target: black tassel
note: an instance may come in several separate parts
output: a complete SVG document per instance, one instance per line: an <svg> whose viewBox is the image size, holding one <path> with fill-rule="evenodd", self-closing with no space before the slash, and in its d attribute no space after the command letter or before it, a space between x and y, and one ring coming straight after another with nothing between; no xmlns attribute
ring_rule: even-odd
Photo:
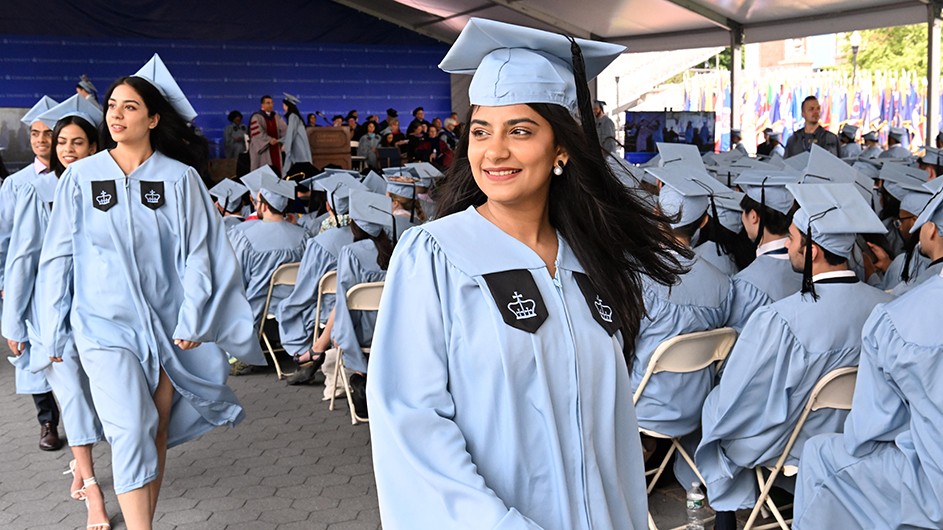
<svg viewBox="0 0 943 530"><path fill-rule="evenodd" d="M811 293L813 300L817 301L819 298L815 291L814 284L812 277L812 257L813 247L811 225L811 218L806 232L805 255L801 292L802 294Z"/></svg>
<svg viewBox="0 0 943 530"><path fill-rule="evenodd" d="M900 279L904 282L909 282L911 277L910 270L913 256L919 239L918 234L911 234L910 239L905 244L904 250L905 252L905 259L903 268L900 275Z"/></svg>
<svg viewBox="0 0 943 530"><path fill-rule="evenodd" d="M595 117L592 112L592 103L585 70L585 65L581 49L579 45L573 37L566 35L565 36L570 42L574 76L574 81L576 86L577 100L577 107L579 111L581 124L588 143L591 147L600 145L596 129ZM597 149L592 152L599 151L599 157L601 158L601 149Z"/></svg>
<svg viewBox="0 0 943 530"><path fill-rule="evenodd" d="M415 224L415 211L417 196L417 186L413 184L412 189L412 202L410 212L410 222ZM416 184L418 185L418 181Z"/></svg>
<svg viewBox="0 0 943 530"><path fill-rule="evenodd" d="M758 248L763 238L765 226L764 220L765 216L764 210L765 208L765 183L768 177L766 177L761 184L761 199L760 203L761 207L758 212L759 218L758 230L757 235L754 241L754 245Z"/></svg>
<svg viewBox="0 0 943 530"><path fill-rule="evenodd" d="M714 195L709 195L711 207L711 233L714 234L715 242L721 225L720 223ZM716 243L715 249L717 256L721 256L729 252L724 243Z"/></svg>

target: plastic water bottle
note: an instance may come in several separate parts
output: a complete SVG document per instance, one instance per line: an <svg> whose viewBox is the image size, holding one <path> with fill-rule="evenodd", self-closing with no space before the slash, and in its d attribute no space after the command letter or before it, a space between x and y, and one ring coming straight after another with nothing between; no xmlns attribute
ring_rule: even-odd
<svg viewBox="0 0 943 530"><path fill-rule="evenodd" d="M700 483L695 481L687 492L686 497L686 501L687 523L686 530L705 530L707 522L710 516L710 510L706 503L706 498L700 487Z"/></svg>

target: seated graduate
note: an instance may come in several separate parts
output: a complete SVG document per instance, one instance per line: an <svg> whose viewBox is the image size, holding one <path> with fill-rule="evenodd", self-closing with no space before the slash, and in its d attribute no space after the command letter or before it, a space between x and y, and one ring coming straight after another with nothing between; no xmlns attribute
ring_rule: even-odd
<svg viewBox="0 0 943 530"><path fill-rule="evenodd" d="M409 179L394 175L389 176L385 176L387 183L387 188L386 195L390 197L392 201L393 213L398 219L399 224L402 220L408 221L407 225L412 224L423 224L426 220L426 216L423 208L418 198L417 187L419 186L419 182L413 179ZM401 223L396 226L402 228Z"/></svg>
<svg viewBox="0 0 943 530"><path fill-rule="evenodd" d="M919 237L912 236L910 232L917 217L929 201L931 194L924 186L927 182L924 173L918 169L887 161L881 169L880 175L882 179L882 195L890 198L886 203L893 207L894 215L885 220L885 224L902 244L902 252L891 258L887 251L876 245L868 245L877 258L874 262L876 272L868 282L884 290L894 290L899 284L902 289L926 269L930 262L923 254L917 251Z"/></svg>
<svg viewBox="0 0 943 530"><path fill-rule="evenodd" d="M943 279L938 274L915 287L905 295L875 309L864 326L861 357L852 408L845 422L843 434L817 435L806 442L797 483L794 529L837 528L943 528L943 448L939 428L943 421L943 396L938 389L943 376L943 336L926 315L938 315L943 309ZM943 235L943 193L939 189L921 216L920 234L940 240Z"/></svg>
<svg viewBox="0 0 943 530"><path fill-rule="evenodd" d="M879 155L878 158L891 158L905 160L912 158L912 154L910 150L903 145L906 136L908 144L910 140L910 133L906 128L890 126L887 141L888 145L888 149Z"/></svg>
<svg viewBox="0 0 943 530"><path fill-rule="evenodd" d="M325 168L325 170L302 182L303 186L309 187L312 191L312 200L323 199L323 214L315 215L313 205L308 209L312 212L296 219L297 224L305 229L310 238L335 228L347 226L349 222L347 197L351 188L365 189L359 180L359 174L353 171L330 168ZM335 175L343 175L345 178L338 182L344 182L343 186L333 181L329 188L317 184L322 180ZM317 212L321 211L320 203Z"/></svg>
<svg viewBox="0 0 943 530"><path fill-rule="evenodd" d="M246 186L228 178L224 178L209 190L210 195L215 199L215 204L220 213L223 217L223 221L226 226L227 230L242 223L244 220L241 214L243 209L244 197L249 190Z"/></svg>
<svg viewBox="0 0 943 530"><path fill-rule="evenodd" d="M322 300L321 315L315 315L319 281L325 274L337 268L337 258L342 248L354 242L354 237L348 222L339 226L325 230L306 242L295 285L288 296L276 307L275 314L278 321L281 342L287 353L291 355L296 363L308 363L326 350L322 349L314 351L310 348L318 325L327 323L334 305L334 294L327 294ZM345 173L331 173L324 177L317 176L310 179L314 187L326 192L331 211L347 212L349 208L349 195L352 190L364 190L365 186ZM322 357L318 367L324 362Z"/></svg>
<svg viewBox="0 0 943 530"><path fill-rule="evenodd" d="M349 378L352 399L358 416L367 417L366 387L367 359L361 348L371 345L378 312L349 311L346 307L346 292L357 284L384 281L397 237L390 198L367 191L351 190L351 230L354 236L354 243L343 248L337 260L337 292L332 329L328 331L331 339L341 351L346 368L351 374Z"/></svg>
<svg viewBox="0 0 943 530"><path fill-rule="evenodd" d="M645 374L654 351L664 341L679 335L722 327L728 318L733 287L729 277L709 263L695 255L693 259L677 258L689 270L680 276L678 285L665 286L643 276L643 293L646 315L641 321L631 368L632 392L636 392ZM702 402L713 385L713 368L706 368L698 372L684 374L660 373L651 377L635 406L639 427L672 436L682 436L699 429ZM658 199L661 214L675 219L671 222L671 231L678 243L690 247L691 238L708 223L707 212L714 194L731 191L707 173L688 166L673 165L647 170L663 183ZM642 440L648 451L653 449L652 441Z"/></svg>
<svg viewBox="0 0 943 530"><path fill-rule="evenodd" d="M802 272L802 291L757 310L748 321L729 356L719 385L707 396L702 412L702 438L695 454L695 462L707 482L707 495L718 516L715 529L735 528L734 511L754 506L758 490L753 467L772 463L780 456L814 385L831 370L858 364L862 326L873 308L891 296L858 280L848 265L857 233L880 233L886 229L852 184L804 184L787 186L801 206L794 216L787 243L789 261L794 270ZM810 414L786 464L795 465L805 439L819 432L840 432L846 413L829 409ZM676 473L684 470L676 465Z"/></svg>
<svg viewBox="0 0 943 530"><path fill-rule="evenodd" d="M255 222L261 219L258 212L259 204L258 199L263 179L274 181L280 178L270 165L265 165L244 175L239 180L249 189L249 203L248 207L249 213L243 215L244 222L228 229L227 233L232 240L232 233L238 233L249 228Z"/></svg>
<svg viewBox="0 0 943 530"><path fill-rule="evenodd" d="M927 267L909 282L899 284L891 290L891 294L899 296L918 286L923 282L938 275L943 269L943 238L939 237L943 230L943 213L933 210L939 206L933 203L943 188L943 178L937 178L927 183L924 187L933 193L932 198L914 222L910 232L910 238L918 238L918 252L929 260Z"/></svg>
<svg viewBox="0 0 943 530"><path fill-rule="evenodd" d="M858 127L850 124L845 124L842 128L839 135L839 158L846 159L856 159L862 152L862 146L856 142Z"/></svg>
<svg viewBox="0 0 943 530"><path fill-rule="evenodd" d="M802 277L790 265L786 243L792 216L794 200L785 185L797 182L798 177L792 173L763 170L745 170L734 182L746 193L741 202L744 230L756 246L756 258L751 264L734 276L734 297L728 326L740 331L754 311L763 306L779 300L799 291Z"/></svg>
<svg viewBox="0 0 943 530"><path fill-rule="evenodd" d="M740 205L745 194L731 191L729 194L713 197L713 206L707 213L710 217L709 221L702 229L693 244L698 245L693 249L699 257L710 263L729 276L734 276L741 270L750 265L755 258L754 248L746 234L742 219L742 209Z"/></svg>
<svg viewBox="0 0 943 530"><path fill-rule="evenodd" d="M271 276L278 267L287 263L298 262L302 257L307 236L303 228L286 221L284 211L290 200L294 198L294 184L280 179L272 175L263 174L257 205L261 220L240 231L231 230L229 233L235 254L242 268L242 279L257 327L261 321ZM288 285L275 286L272 294L271 307L276 307L292 291Z"/></svg>
<svg viewBox="0 0 943 530"><path fill-rule="evenodd" d="M859 159L871 159L878 158L884 151L879 144L879 137L877 131L870 131L863 134L862 139L864 142L864 148L859 157Z"/></svg>

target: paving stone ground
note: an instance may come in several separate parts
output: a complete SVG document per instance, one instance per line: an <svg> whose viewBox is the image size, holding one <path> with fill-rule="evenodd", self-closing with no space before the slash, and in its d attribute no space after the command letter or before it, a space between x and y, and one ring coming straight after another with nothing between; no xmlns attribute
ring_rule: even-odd
<svg viewBox="0 0 943 530"><path fill-rule="evenodd" d="M159 530L248 530L252 529L375 530L380 526L367 425L352 426L345 406L331 412L321 398L323 386L289 386L277 381L273 372L230 378L229 383L246 409L247 417L238 427L217 429L196 440L170 450L155 526ZM13 367L0 358L0 467L0 530L85 529L85 507L67 496L71 478L62 475L71 457L67 448L57 452L42 452L37 447L39 431L31 398L13 393ZM660 529L674 528L684 523L684 491L674 483L657 489L650 497L650 508ZM94 450L97 476L103 487L114 530L125 529L112 487L110 453L107 443L99 443ZM0 350L5 357L8 353L4 343Z"/></svg>

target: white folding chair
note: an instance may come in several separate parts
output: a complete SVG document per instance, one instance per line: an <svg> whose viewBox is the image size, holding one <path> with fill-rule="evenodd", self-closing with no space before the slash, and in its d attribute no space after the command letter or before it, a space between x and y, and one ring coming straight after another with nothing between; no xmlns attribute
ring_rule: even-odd
<svg viewBox="0 0 943 530"><path fill-rule="evenodd" d="M662 342L653 353L645 373L633 397L633 403L637 403L652 376L661 372L680 373L689 373L698 371L713 365L718 365L722 363L731 349L736 339L736 331L730 327L680 335ZM691 457L680 444L680 439L654 431L640 428L640 432L650 437L671 440L671 447L657 469L646 472L646 476L652 476L647 489L647 494L651 492L676 451L682 456L704 485L704 480Z"/></svg>
<svg viewBox="0 0 943 530"><path fill-rule="evenodd" d="M834 370L823 376L813 388L802 412L781 455L773 467L760 466L755 468L760 494L744 529L752 529L756 530L778 528L789 530L792 519L785 520L779 510L791 507L789 506L777 507L769 496L775 480L780 473L787 477L796 475L798 467L784 465L810 413L822 409L850 410L855 388L857 367L847 367ZM777 522L758 526L752 526L761 512L767 506ZM765 467L770 475L764 480L763 473Z"/></svg>
<svg viewBox="0 0 943 530"><path fill-rule="evenodd" d="M324 274L319 281L316 302L316 314L315 318L316 325L314 335L313 333L315 343L319 337L323 327L320 321L323 299L326 294L335 294L337 286L337 273L335 269Z"/></svg>
<svg viewBox="0 0 943 530"><path fill-rule="evenodd" d="M297 275L300 264L299 262L282 264L273 273L270 280L263 312L259 325L259 334L266 347L269 354L275 366L278 379L282 379L284 375L276 356L276 352L265 332L265 325L266 321L275 319L274 315L270 313L272 295L275 287L281 285L294 285L297 279ZM285 351L282 347L278 351Z"/></svg>
<svg viewBox="0 0 943 530"><path fill-rule="evenodd" d="M347 306L350 311L378 311L383 289L384 281L358 284L347 290ZM338 376L342 378L346 396L350 411L352 424L355 425L360 422L369 422L368 418L357 416L351 395L348 377L343 361L343 351L338 347L334 378L336 382ZM334 411L334 397L332 397L329 409ZM370 347L361 347L365 354L370 352Z"/></svg>

